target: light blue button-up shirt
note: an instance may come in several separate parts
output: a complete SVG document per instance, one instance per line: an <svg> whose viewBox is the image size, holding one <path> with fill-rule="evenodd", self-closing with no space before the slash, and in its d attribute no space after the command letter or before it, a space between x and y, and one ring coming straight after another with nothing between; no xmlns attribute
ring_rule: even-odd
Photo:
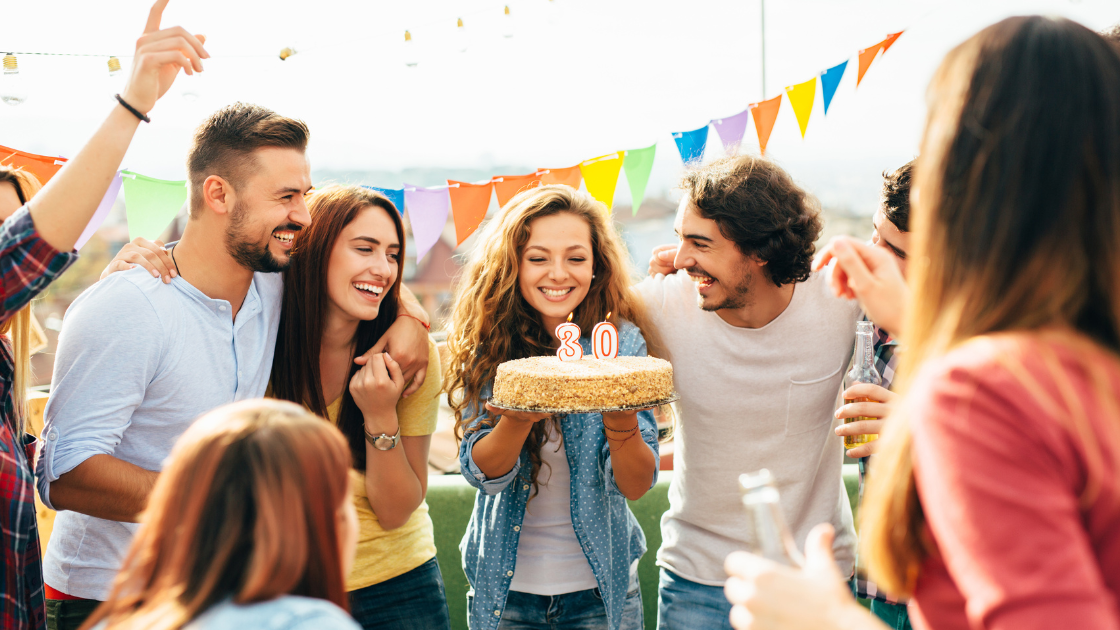
<svg viewBox="0 0 1120 630"><path fill-rule="evenodd" d="M177 439L199 415L233 401L262 397L268 384L278 327L283 286L281 274L256 273L235 322L229 301L209 298L179 276L167 286L140 268L110 275L80 295L68 309L60 335L36 474L41 499L50 507L50 483L96 454L108 454L150 471L159 471ZM138 526L67 511L59 512L44 559L44 578L50 586L74 597L104 600Z"/></svg>
<svg viewBox="0 0 1120 630"><path fill-rule="evenodd" d="M571 515L574 531L596 578L605 604L609 624L612 629L620 626L632 568L646 550L645 537L614 479L608 443L602 433L602 414L570 414L562 416L560 424L571 475ZM472 630L494 630L499 624L515 567L519 536L531 488L528 452L525 448L510 473L489 480L474 462L471 453L476 442L493 430L487 427L471 430L489 415L484 411L470 424L460 447L461 470L467 481L480 490L468 529L460 546L465 572L472 588L469 607L469 625ZM628 322L621 322L619 329L619 356L646 356L646 344L638 328ZM656 424L651 411L642 411L638 415L641 437L654 452L656 484L659 462ZM585 355L592 355L589 337L580 339ZM491 396L491 385L487 384L481 393L484 400Z"/></svg>

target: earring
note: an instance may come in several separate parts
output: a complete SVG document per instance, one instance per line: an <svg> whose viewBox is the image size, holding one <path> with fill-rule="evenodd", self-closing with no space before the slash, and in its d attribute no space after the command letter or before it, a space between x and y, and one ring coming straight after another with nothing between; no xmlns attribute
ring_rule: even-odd
<svg viewBox="0 0 1120 630"><path fill-rule="evenodd" d="M593 279L596 277L593 273L592 278Z"/></svg>

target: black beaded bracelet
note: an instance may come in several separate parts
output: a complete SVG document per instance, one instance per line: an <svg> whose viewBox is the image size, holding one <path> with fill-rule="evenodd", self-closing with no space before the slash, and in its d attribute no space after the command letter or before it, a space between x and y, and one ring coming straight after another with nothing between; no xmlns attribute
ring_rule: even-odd
<svg viewBox="0 0 1120 630"><path fill-rule="evenodd" d="M147 115L143 114L125 101L119 94L114 94L115 98L123 107L134 115L143 122L150 123L151 121Z"/></svg>

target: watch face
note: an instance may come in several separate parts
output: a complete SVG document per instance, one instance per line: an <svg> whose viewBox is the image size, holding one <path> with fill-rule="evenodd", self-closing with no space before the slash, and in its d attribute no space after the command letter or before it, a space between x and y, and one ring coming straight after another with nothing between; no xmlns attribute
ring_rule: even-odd
<svg viewBox="0 0 1120 630"><path fill-rule="evenodd" d="M392 438L387 436L382 435L377 438L374 443L375 448L379 450L387 451L392 449L394 445L394 442Z"/></svg>

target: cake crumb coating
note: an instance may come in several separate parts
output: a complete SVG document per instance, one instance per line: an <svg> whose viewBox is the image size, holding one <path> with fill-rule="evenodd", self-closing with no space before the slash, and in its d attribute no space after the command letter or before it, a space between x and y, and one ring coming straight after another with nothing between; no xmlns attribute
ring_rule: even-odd
<svg viewBox="0 0 1120 630"><path fill-rule="evenodd" d="M619 357L611 359L584 358L577 361L560 361L555 355L506 361L498 366L494 383L492 403L500 407L528 409L562 409L574 411L636 406L666 399L673 393L672 365L667 361L653 357Z"/></svg>

